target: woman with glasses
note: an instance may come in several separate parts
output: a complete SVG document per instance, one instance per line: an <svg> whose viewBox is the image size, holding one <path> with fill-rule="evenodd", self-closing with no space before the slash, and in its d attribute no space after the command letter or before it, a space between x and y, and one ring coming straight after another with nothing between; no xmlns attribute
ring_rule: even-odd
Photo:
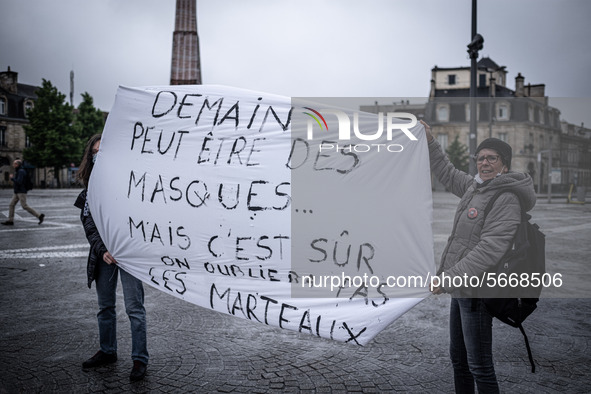
<svg viewBox="0 0 591 394"><path fill-rule="evenodd" d="M431 171L444 186L461 199L456 211L452 233L442 255L437 275L441 280L440 285L432 288L434 294L451 293L450 320L450 356L454 371L454 382L457 393L473 393L475 383L479 393L499 393L492 355L492 318L486 311L475 289L477 281L469 281L471 277L483 278L486 272L492 271L511 246L521 218L521 209L528 211L534 207L536 199L532 180L529 174L511 171L512 150L510 145L500 139L488 138L480 143L473 158L476 162L478 174L473 176L456 169L444 153L439 143L432 136L430 127L421 121L425 128L429 151ZM510 191L499 196L485 218L484 211L490 199L499 191Z"/></svg>

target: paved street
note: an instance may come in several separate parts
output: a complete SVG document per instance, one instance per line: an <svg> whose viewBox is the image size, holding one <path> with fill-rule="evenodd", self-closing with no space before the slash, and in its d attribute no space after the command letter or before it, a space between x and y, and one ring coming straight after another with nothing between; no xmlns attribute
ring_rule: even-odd
<svg viewBox="0 0 591 394"><path fill-rule="evenodd" d="M175 392L256 392L414 392L453 393L452 370L448 355L448 296L431 296L384 330L367 346L359 347L272 328L198 307L146 286L146 301L150 363L145 381L129 383L131 365L129 324L119 294L118 315L119 360L115 365L84 372L80 363L98 350L95 289L87 289L85 272L88 247L78 217L79 211L72 205L79 190L35 190L29 193L28 204L47 215L41 227L36 219L18 207L15 227L0 227L0 393L58 392L62 393ZM565 274L565 292L548 294L579 298L542 299L538 309L525 323L537 366L536 374L530 373L526 350L519 330L494 321L494 355L498 378L503 392L535 393L588 392L591 384L591 299L589 295L591 240L591 203L584 205L566 204L562 198L549 205L542 196L532 215L547 235L547 262L549 271ZM437 192L434 196L434 224L436 256L440 255L450 230L457 198ZM12 190L0 190L0 220L5 220Z"/></svg>

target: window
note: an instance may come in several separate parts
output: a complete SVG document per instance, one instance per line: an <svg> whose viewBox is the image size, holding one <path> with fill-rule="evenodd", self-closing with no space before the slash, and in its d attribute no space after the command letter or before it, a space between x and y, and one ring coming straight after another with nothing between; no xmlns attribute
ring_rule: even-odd
<svg viewBox="0 0 591 394"><path fill-rule="evenodd" d="M6 135L6 127L4 126L0 126L0 145L1 147L5 147L7 146Z"/></svg>
<svg viewBox="0 0 591 394"><path fill-rule="evenodd" d="M451 85L455 85L456 83L456 76L455 74L452 74L448 75L448 84Z"/></svg>
<svg viewBox="0 0 591 394"><path fill-rule="evenodd" d="M34 105L32 101L30 100L26 100L24 105L25 111L25 116L28 116L28 112L32 109Z"/></svg>
<svg viewBox="0 0 591 394"><path fill-rule="evenodd" d="M538 122L542 124L544 124L544 113L542 109L540 107L538 110Z"/></svg>
<svg viewBox="0 0 591 394"><path fill-rule="evenodd" d="M444 152L447 148L448 144L448 135L446 134L438 134L437 137L437 139L441 146Z"/></svg>
<svg viewBox="0 0 591 394"><path fill-rule="evenodd" d="M4 97L0 97L0 115L6 115L6 98Z"/></svg>
<svg viewBox="0 0 591 394"><path fill-rule="evenodd" d="M499 103L497 106L497 117L496 115L497 120L509 120L509 105L506 103Z"/></svg>
<svg viewBox="0 0 591 394"><path fill-rule="evenodd" d="M485 87L486 85L486 74L479 74L479 87Z"/></svg>
<svg viewBox="0 0 591 394"><path fill-rule="evenodd" d="M528 119L530 122L534 122L534 109L532 105L529 105L528 108Z"/></svg>
<svg viewBox="0 0 591 394"><path fill-rule="evenodd" d="M470 113L470 103L466 103L468 104L465 104L465 116L466 122L470 122L471 118ZM477 120L481 119L480 116L480 109L481 105L477 103L476 106L476 118Z"/></svg>
<svg viewBox="0 0 591 394"><path fill-rule="evenodd" d="M441 122L445 122L449 121L449 107L446 105L441 105L437 107L437 120Z"/></svg>
<svg viewBox="0 0 591 394"><path fill-rule="evenodd" d="M506 142L507 142L507 133L498 133L498 138L503 141Z"/></svg>

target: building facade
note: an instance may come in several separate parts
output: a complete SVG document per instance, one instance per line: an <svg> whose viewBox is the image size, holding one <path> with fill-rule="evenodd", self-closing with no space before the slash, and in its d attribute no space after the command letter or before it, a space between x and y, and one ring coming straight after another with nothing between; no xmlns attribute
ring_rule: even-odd
<svg viewBox="0 0 591 394"><path fill-rule="evenodd" d="M562 130L560 148L560 169L561 183L565 183L579 187L585 187L587 191L591 190L591 129L586 128L582 125L579 126L565 122L561 122Z"/></svg>
<svg viewBox="0 0 591 394"><path fill-rule="evenodd" d="M489 137L499 138L511 145L513 149L512 170L530 173L539 192L547 189L548 182L552 182L553 190L558 192L567 190L570 183L576 182L580 185L591 186L588 161L590 153L579 152L579 156L586 156L576 162L564 162L570 156L565 152L573 148L572 142L564 146L564 141L577 140L577 144L588 145L589 139L576 135L569 136L563 132L565 127L560 119L560 111L549 105L544 84L525 84L525 78L519 72L515 79L514 89L508 88L506 67L497 65L491 58L483 58L478 62L477 73L477 143ZM433 134L445 148L457 135L462 143L469 147L470 107L470 67L440 68L436 66L432 70L430 93L425 110L425 120L432 126Z"/></svg>
<svg viewBox="0 0 591 394"><path fill-rule="evenodd" d="M28 145L28 140L25 132L24 127L28 122L26 114L29 109L33 108L35 101L37 97L35 93L37 87L35 86L18 83L18 73L13 71L12 72L9 66L7 71L0 72L0 187L7 187L12 186L9 175L15 171L12 167L12 162L17 159L22 159L23 155L23 151Z"/></svg>
<svg viewBox="0 0 591 394"><path fill-rule="evenodd" d="M31 145L24 127L29 123L27 116L27 112L34 107L37 98L36 91L39 87L18 82L18 73L8 67L7 71L0 72L0 188L10 188L14 186L10 178L10 174L14 173L13 161L17 159L23 159L23 151ZM25 169L31 174L35 187L56 187L56 180L52 168L37 168L25 161ZM61 170L60 177L63 181L61 186L67 186L73 183L73 173L71 168L65 168Z"/></svg>
<svg viewBox="0 0 591 394"><path fill-rule="evenodd" d="M514 90L508 87L506 66L500 66L489 58L481 58L477 65L477 143L491 137L499 138L513 147L512 170L530 173L538 192L546 192L549 181L554 192L567 192L572 185L591 189L591 130L561 121L559 110L549 105L544 84L525 84L525 78L519 73L515 79ZM429 95L425 104L411 104L406 100L396 101L390 104L378 104L360 107L361 111L374 113L383 112L409 112L430 124L433 134L445 150L457 136L462 144L469 147L470 119L470 67L442 68L435 66L432 71ZM434 182L435 189L442 186Z"/></svg>

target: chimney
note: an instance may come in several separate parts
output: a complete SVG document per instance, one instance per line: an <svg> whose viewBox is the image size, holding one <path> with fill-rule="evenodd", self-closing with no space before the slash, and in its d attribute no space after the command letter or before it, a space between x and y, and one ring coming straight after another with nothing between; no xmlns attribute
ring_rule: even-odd
<svg viewBox="0 0 591 394"><path fill-rule="evenodd" d="M7 71L3 72L0 72L0 86L4 89L13 94L17 94L18 73L10 70L10 66L9 65Z"/></svg>
<svg viewBox="0 0 591 394"><path fill-rule="evenodd" d="M434 98L435 96L436 84L434 79L431 79L430 84L430 91L429 98Z"/></svg>
<svg viewBox="0 0 591 394"><path fill-rule="evenodd" d="M524 77L520 74L522 73L518 73L518 74L515 78L515 97L523 97L524 95Z"/></svg>

